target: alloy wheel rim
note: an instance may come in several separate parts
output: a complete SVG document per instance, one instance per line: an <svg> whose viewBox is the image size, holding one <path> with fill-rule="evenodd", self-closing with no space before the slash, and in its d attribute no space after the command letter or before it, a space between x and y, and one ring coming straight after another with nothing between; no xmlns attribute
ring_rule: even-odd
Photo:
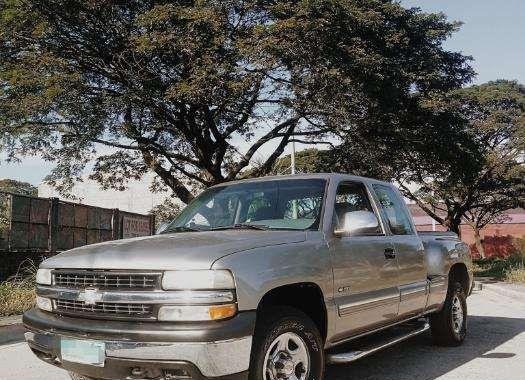
<svg viewBox="0 0 525 380"><path fill-rule="evenodd" d="M455 295L452 301L452 322L453 328L455 333L459 334L461 332L463 325L464 321L464 317L463 306L461 301L457 295Z"/></svg>
<svg viewBox="0 0 525 380"><path fill-rule="evenodd" d="M310 368L310 355L305 342L301 337L296 334L291 332L287 332L278 336L270 345L265 355L264 364L264 372L265 380L305 380L308 376Z"/></svg>

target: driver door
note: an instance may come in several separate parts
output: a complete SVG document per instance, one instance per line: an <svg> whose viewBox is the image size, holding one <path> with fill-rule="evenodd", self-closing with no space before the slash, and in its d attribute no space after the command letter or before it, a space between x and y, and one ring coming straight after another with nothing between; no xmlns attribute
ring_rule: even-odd
<svg viewBox="0 0 525 380"><path fill-rule="evenodd" d="M343 339L367 329L387 323L397 317L399 305L398 274L398 264L395 255L391 255L394 249L392 238L386 234L378 216L378 210L373 207L370 195L364 184L359 182L341 182L338 187L334 208L334 228L339 229L345 213L357 211L366 211L374 213L379 224L375 231L368 231L349 236L335 237L330 245L330 251L333 268L335 297L338 312L337 331L338 338Z"/></svg>

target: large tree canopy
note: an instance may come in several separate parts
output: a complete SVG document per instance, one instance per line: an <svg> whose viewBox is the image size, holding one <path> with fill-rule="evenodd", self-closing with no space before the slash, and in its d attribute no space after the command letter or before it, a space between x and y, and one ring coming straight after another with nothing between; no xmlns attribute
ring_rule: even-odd
<svg viewBox="0 0 525 380"><path fill-rule="evenodd" d="M471 225L479 239L479 230L487 224L495 221L506 210L517 207L525 207L525 87L517 82L501 80L453 91L432 104L432 108L443 109L456 114L467 123L467 128L478 147L482 165L469 165L470 159L450 161L447 170L443 171L439 177L422 172L417 172L418 182L421 186L417 191L411 191L409 187L402 184L405 193L422 207L439 222L457 232L462 219ZM482 249L479 241L478 249Z"/></svg>
<svg viewBox="0 0 525 380"><path fill-rule="evenodd" d="M338 0L266 1L254 0L176 1L0 0L0 146L13 160L23 155L42 154L45 159L56 161L57 166L49 179L64 190L82 173L87 162L96 159L91 176L107 187L123 188L129 178L139 178L150 169L184 202L192 200L192 186L206 186L233 179L249 166L262 146L272 141L274 148L252 174L267 174L290 140L319 140L325 135L338 135L348 140L382 138L387 146L394 148L437 132L435 127L412 121L408 115L417 115L421 101L436 92L451 90L470 80L473 74L466 57L443 49L442 42L459 27L440 14L426 14L417 9L405 9L398 2L383 0Z"/></svg>

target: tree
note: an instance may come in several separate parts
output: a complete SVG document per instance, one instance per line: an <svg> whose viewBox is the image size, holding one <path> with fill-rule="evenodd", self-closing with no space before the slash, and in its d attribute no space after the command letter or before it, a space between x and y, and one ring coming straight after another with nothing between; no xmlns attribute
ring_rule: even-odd
<svg viewBox="0 0 525 380"><path fill-rule="evenodd" d="M296 173L304 173L327 172L331 171L327 164L329 161L329 156L333 152L326 150L320 150L316 148L309 148L297 152L295 157ZM291 174L291 155L285 155L277 160L272 169L270 174L277 175Z"/></svg>
<svg viewBox="0 0 525 380"><path fill-rule="evenodd" d="M453 161L446 176L438 177L434 176L420 177L419 183L421 187L416 191L412 191L403 182L401 186L407 196L414 200L431 216L454 232L459 232L459 226L463 220L474 228L478 247L483 257L483 252L479 232L486 224L496 222L507 209L525 206L525 165L524 161L525 143L525 87L513 81L497 81L477 86L473 86L452 92L434 106L447 108L452 112L459 113L462 118L468 122L468 128L480 150L482 161L480 166L470 165L464 166L465 161Z"/></svg>
<svg viewBox="0 0 525 380"><path fill-rule="evenodd" d="M416 113L422 100L437 92L451 90L469 81L473 74L468 57L442 49L442 42L459 28L459 24L449 22L443 14L424 14L418 8L405 9L396 1L374 0L260 1L252 0L164 1L144 0L116 1L0 0L0 147L12 159L25 155L41 154L44 159L55 161L56 166L48 180L63 191L67 191L92 159L96 160L91 176L105 188L124 188L129 178L138 179L150 169L183 203L193 199L193 189L235 179L249 168L262 145L273 142L274 148L252 174L267 175L290 141L316 142L328 136L385 136L384 143L390 147L410 144L409 138L417 138L418 127L397 116Z"/></svg>
<svg viewBox="0 0 525 380"><path fill-rule="evenodd" d="M0 179L0 192L17 194L31 196L38 196L38 191L37 187L33 186L32 184L11 179Z"/></svg>

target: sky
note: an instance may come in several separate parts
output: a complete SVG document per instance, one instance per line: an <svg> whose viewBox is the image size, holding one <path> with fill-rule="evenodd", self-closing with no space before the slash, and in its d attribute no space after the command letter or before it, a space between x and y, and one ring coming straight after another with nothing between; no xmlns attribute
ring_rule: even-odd
<svg viewBox="0 0 525 380"><path fill-rule="evenodd" d="M502 79L515 79L525 84L525 0L401 0L401 4L407 7L418 7L427 12L443 12L451 20L464 22L460 31L453 35L444 45L446 49L461 52L474 58L472 64L478 75L473 83L483 83L491 80ZM38 185L53 167L52 163L45 162L37 157L23 159L20 164L7 164L2 160L6 157L0 151L0 178L10 178L28 182ZM271 147L267 146L258 156L265 156Z"/></svg>

